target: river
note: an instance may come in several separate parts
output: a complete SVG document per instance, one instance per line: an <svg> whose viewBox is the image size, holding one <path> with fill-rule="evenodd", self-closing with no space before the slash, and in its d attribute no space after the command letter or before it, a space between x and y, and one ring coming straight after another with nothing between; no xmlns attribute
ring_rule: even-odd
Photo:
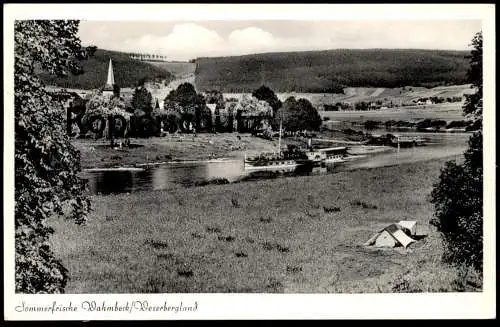
<svg viewBox="0 0 500 327"><path fill-rule="evenodd" d="M188 187L195 186L201 183L217 179L226 179L231 182L247 179L262 179L271 177L290 176L286 175L250 174L244 170L243 156L218 161L202 162L170 163L135 171L86 171L82 173L82 177L88 180L89 190L91 194L104 194L169 189L180 185ZM398 149L392 148L384 152L370 154L362 158L329 166L326 171L313 170L296 172L291 175L330 174L341 171L388 166L458 155L464 152L467 146L467 141L470 136L470 133L432 133L398 132L402 136L422 136L428 139L428 144L424 146Z"/></svg>

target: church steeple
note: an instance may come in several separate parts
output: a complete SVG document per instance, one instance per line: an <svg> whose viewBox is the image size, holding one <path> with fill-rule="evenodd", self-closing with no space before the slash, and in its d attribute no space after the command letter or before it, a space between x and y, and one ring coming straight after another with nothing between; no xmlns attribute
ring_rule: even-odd
<svg viewBox="0 0 500 327"><path fill-rule="evenodd" d="M115 83L112 62L111 58L110 57L109 63L107 79L103 92L104 94L113 95L113 88Z"/></svg>
<svg viewBox="0 0 500 327"><path fill-rule="evenodd" d="M110 57L109 65L107 81L106 85L111 85L112 87L115 83L114 78L114 74L112 65L112 61Z"/></svg>

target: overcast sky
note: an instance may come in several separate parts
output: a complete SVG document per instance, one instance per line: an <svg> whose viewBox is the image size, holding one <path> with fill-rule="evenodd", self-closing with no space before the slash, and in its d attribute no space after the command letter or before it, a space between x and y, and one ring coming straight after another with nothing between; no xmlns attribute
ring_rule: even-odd
<svg viewBox="0 0 500 327"><path fill-rule="evenodd" d="M320 50L342 48L407 48L469 50L469 44L475 33L481 30L481 20L413 21L273 21L268 20L238 21L177 21L155 22L121 21L84 21L80 23L79 35L84 45L93 44L103 49L166 55L169 60L186 60L203 56L214 56L237 55L263 52L286 51Z"/></svg>

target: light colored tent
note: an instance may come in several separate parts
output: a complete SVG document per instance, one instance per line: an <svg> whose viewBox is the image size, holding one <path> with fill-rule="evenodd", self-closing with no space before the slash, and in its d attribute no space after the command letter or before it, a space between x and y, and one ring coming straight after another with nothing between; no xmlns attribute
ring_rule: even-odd
<svg viewBox="0 0 500 327"><path fill-rule="evenodd" d="M407 229L409 231L409 235L414 236L412 235L416 235L416 228L417 226L416 221L401 221L398 223L403 229Z"/></svg>
<svg viewBox="0 0 500 327"><path fill-rule="evenodd" d="M366 246L385 247L395 247L399 245L403 246L405 249L410 243L416 242L406 234L404 230L405 229L411 232L416 230L416 222L406 223L404 221L403 225L399 224L392 224L386 227L372 236L364 245ZM414 233L409 235L415 235ZM409 226L409 228L404 226Z"/></svg>

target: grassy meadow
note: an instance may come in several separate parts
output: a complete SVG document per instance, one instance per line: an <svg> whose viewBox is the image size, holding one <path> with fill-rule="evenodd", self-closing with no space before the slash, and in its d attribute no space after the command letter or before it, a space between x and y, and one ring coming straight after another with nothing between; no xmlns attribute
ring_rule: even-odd
<svg viewBox="0 0 500 327"><path fill-rule="evenodd" d="M147 63L152 64L150 65L156 66L168 71L174 75L176 77L180 77L185 76L190 74L194 74L196 66L194 63L184 62L166 61L168 62L161 61L157 62L151 61L147 61Z"/></svg>
<svg viewBox="0 0 500 327"><path fill-rule="evenodd" d="M413 100L417 101L423 98L437 97L442 98L463 96L465 94L472 94L474 91L468 83L462 85L439 86L432 88L409 86L393 88L359 87L347 87L338 93L315 93L293 92L277 92L276 94L279 99L283 101L292 96L309 100L315 106L320 107L325 104L330 105L340 102L354 104L362 101L371 102L381 101L383 106L387 106L391 101L395 107L405 105L401 110L416 108L433 111L434 108L447 107L454 108L461 105L458 103L444 103L439 105L411 106L406 105L411 104ZM223 93L226 99L232 98L239 99L245 95L252 93ZM326 112L327 114L333 112Z"/></svg>
<svg viewBox="0 0 500 327"><path fill-rule="evenodd" d="M369 120L379 121L383 122L391 120L402 120L416 122L426 119L435 119L444 120L448 122L455 121L464 120L463 111L463 103L447 103L445 104L437 104L422 106L411 106L395 108L367 111L321 111L320 113L323 118L328 117L332 121L355 122L361 122Z"/></svg>
<svg viewBox="0 0 500 327"><path fill-rule="evenodd" d="M187 188L180 187L172 190L92 197L93 210L85 227L54 217L49 222L56 230L51 240L55 253L69 270L70 279L66 289L66 293L275 293L352 293L478 290L481 286L462 282L458 272L440 263L441 245L439 235L428 223L433 209L428 197L445 159L375 169L361 170L319 176L308 176ZM372 249L361 245L378 230L398 220L418 220L418 233L429 235L406 249Z"/></svg>

